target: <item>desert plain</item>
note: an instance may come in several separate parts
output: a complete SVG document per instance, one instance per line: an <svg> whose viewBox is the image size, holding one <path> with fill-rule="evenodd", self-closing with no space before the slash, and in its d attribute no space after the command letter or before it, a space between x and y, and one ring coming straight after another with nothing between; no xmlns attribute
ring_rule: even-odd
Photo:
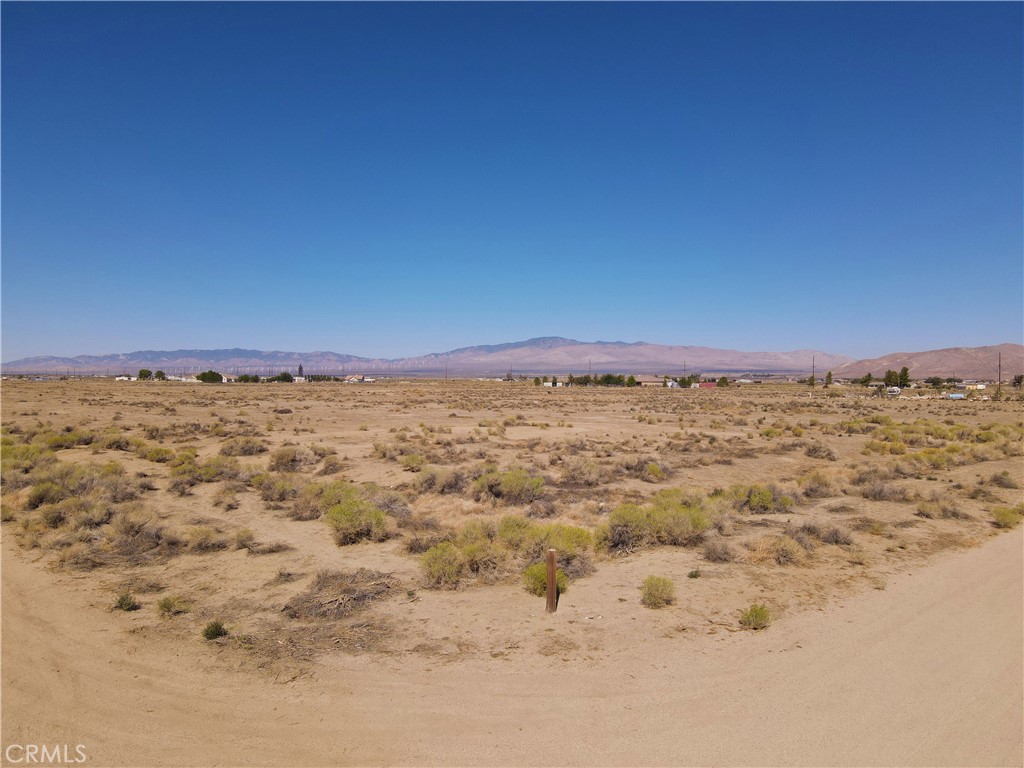
<svg viewBox="0 0 1024 768"><path fill-rule="evenodd" d="M950 401L927 389L888 399L857 386L749 385L712 390L535 387L532 382L383 380L371 383L214 384L85 380L3 382L2 739L4 764L16 764L25 744L79 747L92 765L1022 765L1024 414L1019 393L1005 386L1002 398ZM527 587L523 572L554 547L567 580L554 614ZM650 575L669 580L673 593L659 607L641 587Z"/></svg>

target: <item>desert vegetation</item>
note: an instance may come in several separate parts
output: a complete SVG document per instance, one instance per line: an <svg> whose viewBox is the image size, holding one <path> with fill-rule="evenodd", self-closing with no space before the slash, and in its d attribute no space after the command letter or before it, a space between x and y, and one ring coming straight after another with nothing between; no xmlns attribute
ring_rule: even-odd
<svg viewBox="0 0 1024 768"><path fill-rule="evenodd" d="M139 381L5 382L1 434L4 538L52 567L109 587L102 603L127 622L157 617L162 632L211 643L260 665L305 664L321 653L397 650L420 653L483 654L499 635L517 650L532 646L514 617L539 610L533 594L544 594L546 550L557 550L560 615L571 612L617 622L624 645L659 615L712 632L723 623L754 629L853 590L883 587L887 576L949 549L974 545L1024 520L1024 426L1014 402L871 398L859 388L736 385L716 390L648 389L609 379L594 387L546 388L527 382L382 382L356 387L328 380L279 387L166 382L153 374ZM467 601L492 629L457 643L435 617ZM625 622L625 605L658 608ZM588 643L574 624L576 646Z"/></svg>

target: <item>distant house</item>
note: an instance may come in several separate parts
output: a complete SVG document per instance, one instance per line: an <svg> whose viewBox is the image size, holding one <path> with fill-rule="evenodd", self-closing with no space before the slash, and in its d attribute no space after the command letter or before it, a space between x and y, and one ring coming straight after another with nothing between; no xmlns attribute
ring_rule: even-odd
<svg viewBox="0 0 1024 768"><path fill-rule="evenodd" d="M636 375L634 378L638 385L645 387L665 387L665 381L663 377L651 375Z"/></svg>

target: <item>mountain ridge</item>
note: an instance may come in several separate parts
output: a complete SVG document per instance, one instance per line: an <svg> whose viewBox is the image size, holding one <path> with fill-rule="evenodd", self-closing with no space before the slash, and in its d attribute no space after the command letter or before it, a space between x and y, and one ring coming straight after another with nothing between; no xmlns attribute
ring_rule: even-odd
<svg viewBox="0 0 1024 768"><path fill-rule="evenodd" d="M141 368L192 373L212 368L228 373L255 373L269 375L303 366L305 373L362 373L382 375L425 376L441 374L483 376L504 375L510 371L522 374L558 374L596 372L672 374L684 373L808 373L813 366L820 375L830 369L837 378L861 376L869 372L880 376L888 369L898 370L906 364L915 379L934 375L970 378L995 378L997 354L1003 352L1003 373L1012 376L1024 369L1024 346L1015 344L949 348L907 353L901 352L861 361L819 350L745 351L690 345L662 345L642 341L586 342L559 336L544 336L502 344L476 345L409 358L372 358L326 351L296 352L281 350L265 351L239 347L215 349L142 350L104 355L80 355L72 357L40 356L0 363L4 373L134 373Z"/></svg>

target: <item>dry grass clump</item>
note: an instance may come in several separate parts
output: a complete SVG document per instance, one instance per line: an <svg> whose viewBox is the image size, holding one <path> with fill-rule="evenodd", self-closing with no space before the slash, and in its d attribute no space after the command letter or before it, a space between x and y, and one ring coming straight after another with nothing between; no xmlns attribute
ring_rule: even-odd
<svg viewBox="0 0 1024 768"><path fill-rule="evenodd" d="M812 458L818 458L825 459L829 461L837 461L837 455L834 450L820 443L811 443L805 450L805 455Z"/></svg>
<svg viewBox="0 0 1024 768"><path fill-rule="evenodd" d="M130 563L138 564L174 553L182 543L177 537L168 533L162 525L158 523L154 517L138 508L122 510L115 514L106 529L103 543L105 552Z"/></svg>
<svg viewBox="0 0 1024 768"><path fill-rule="evenodd" d="M444 468L430 467L421 471L416 479L415 486L420 493L456 494L461 492L467 485L467 476L462 470Z"/></svg>
<svg viewBox="0 0 1024 768"><path fill-rule="evenodd" d="M618 461L617 470L627 476L636 478L646 482L655 483L665 480L669 475L669 468L649 457L638 457L633 459Z"/></svg>
<svg viewBox="0 0 1024 768"><path fill-rule="evenodd" d="M186 530L185 535L185 540L187 548L190 552L197 553L203 553L221 550L227 547L227 541L221 537L215 529L209 526L202 525L192 527Z"/></svg>
<svg viewBox="0 0 1024 768"><path fill-rule="evenodd" d="M270 471L297 472L306 467L316 463L318 459L312 452L297 446L284 446L273 451L270 456L268 467Z"/></svg>
<svg viewBox="0 0 1024 768"><path fill-rule="evenodd" d="M701 554L706 561L719 563L732 562L735 558L735 554L729 544L721 539L715 538L705 543Z"/></svg>
<svg viewBox="0 0 1024 768"><path fill-rule="evenodd" d="M294 475L276 475L268 473L258 473L249 478L249 484L259 492L262 500L271 504L278 504L298 497L300 491L306 484L302 478Z"/></svg>
<svg viewBox="0 0 1024 768"><path fill-rule="evenodd" d="M832 478L819 470L813 470L800 478L799 484L801 488L803 495L808 498L828 498L837 495Z"/></svg>
<svg viewBox="0 0 1024 768"><path fill-rule="evenodd" d="M114 609L130 612L138 610L141 607L139 603L131 593L126 591L119 595L114 604Z"/></svg>
<svg viewBox="0 0 1024 768"><path fill-rule="evenodd" d="M230 438L220 447L220 454L224 456L250 456L259 454L267 451L267 448L263 441L253 437L242 436Z"/></svg>
<svg viewBox="0 0 1024 768"><path fill-rule="evenodd" d="M212 620L203 628L202 635L205 640L210 641L227 636L229 632L221 620Z"/></svg>
<svg viewBox="0 0 1024 768"><path fill-rule="evenodd" d="M993 524L997 527L1003 529L1009 529L1014 527L1024 520L1024 502L1011 507L998 507L992 510Z"/></svg>
<svg viewBox="0 0 1024 768"><path fill-rule="evenodd" d="M659 609L672 604L676 601L675 586L670 578L651 575L645 579L641 587L641 602L646 608Z"/></svg>
<svg viewBox="0 0 1024 768"><path fill-rule="evenodd" d="M608 472L595 462L581 458L573 457L563 463L562 474L559 483L562 487L579 488L588 488L600 485L608 480Z"/></svg>
<svg viewBox="0 0 1024 768"><path fill-rule="evenodd" d="M993 474L989 479L989 483L1005 489L1015 489L1020 488L1020 484L1010 475L1009 471L1005 470L1001 472Z"/></svg>
<svg viewBox="0 0 1024 768"><path fill-rule="evenodd" d="M845 530L837 526L826 526L820 533L819 538L823 543L837 545L850 545L853 541L852 536Z"/></svg>
<svg viewBox="0 0 1024 768"><path fill-rule="evenodd" d="M760 538L755 542L748 544L748 552L745 559L748 563L757 564L797 565L804 564L807 558L807 550L797 541L789 535L768 535Z"/></svg>
<svg viewBox="0 0 1024 768"><path fill-rule="evenodd" d="M921 501L917 506L915 515L929 519L969 519L969 515L961 511L953 500L938 492L934 492L929 500Z"/></svg>
<svg viewBox="0 0 1024 768"><path fill-rule="evenodd" d="M400 586L398 580L391 574L363 568L353 572L343 572L335 570L320 570L310 587L287 602L282 611L292 619L341 619L366 607L371 603L386 598Z"/></svg>
<svg viewBox="0 0 1024 768"><path fill-rule="evenodd" d="M191 608L190 604L182 597L176 595L160 598L157 602L157 609L161 616L169 616L178 615L189 612Z"/></svg>
<svg viewBox="0 0 1024 768"><path fill-rule="evenodd" d="M770 625L771 621L770 613L767 607L762 604L755 604L743 611L740 616L739 623L744 629L759 630L766 628Z"/></svg>
<svg viewBox="0 0 1024 768"><path fill-rule="evenodd" d="M915 494L909 489L904 486L882 482L875 482L862 486L861 494L864 498L875 501L910 502L914 500Z"/></svg>

